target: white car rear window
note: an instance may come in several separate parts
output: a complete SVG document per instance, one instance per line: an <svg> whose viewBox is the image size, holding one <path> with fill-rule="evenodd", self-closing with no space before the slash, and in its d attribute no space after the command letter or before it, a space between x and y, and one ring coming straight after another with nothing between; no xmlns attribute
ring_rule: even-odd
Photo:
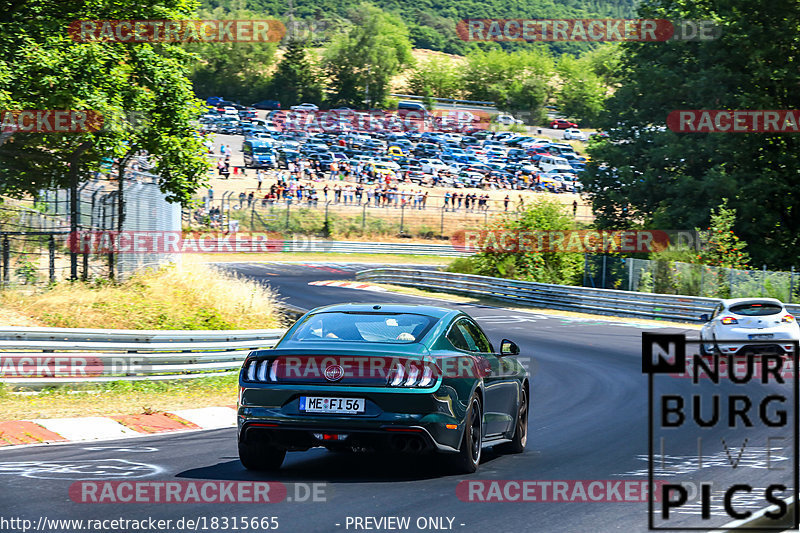
<svg viewBox="0 0 800 533"><path fill-rule="evenodd" d="M730 307L730 311L733 313L744 316L761 316L774 315L780 313L782 310L782 306L771 303L740 303L742 304L737 304Z"/></svg>

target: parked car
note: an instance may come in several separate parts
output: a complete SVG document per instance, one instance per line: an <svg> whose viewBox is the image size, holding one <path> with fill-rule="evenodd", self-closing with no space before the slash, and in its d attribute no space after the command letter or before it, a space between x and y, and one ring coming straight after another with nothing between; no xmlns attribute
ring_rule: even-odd
<svg viewBox="0 0 800 533"><path fill-rule="evenodd" d="M521 120L515 119L512 115L504 114L500 114L495 117L495 121L500 124L505 125L520 125L525 123Z"/></svg>
<svg viewBox="0 0 800 533"><path fill-rule="evenodd" d="M587 139L586 135L580 130L576 128L569 128L564 131L563 136L564 140L577 140L586 141Z"/></svg>
<svg viewBox="0 0 800 533"><path fill-rule="evenodd" d="M280 110L281 106L280 102L276 100L263 100L252 104L251 108L252 107L256 109L267 110Z"/></svg>
<svg viewBox="0 0 800 533"><path fill-rule="evenodd" d="M497 351L477 322L464 312L433 306L388 304L342 304L314 309L296 321L273 349L249 352L239 376L238 425L237 431L239 458L245 468L253 470L278 470L288 450L302 451L317 447L353 451L384 450L409 454L440 453L458 473L474 473L479 467L483 448L491 446L500 453L522 453L527 444L530 375L515 357L520 351L514 342L503 338Z"/></svg>
<svg viewBox="0 0 800 533"><path fill-rule="evenodd" d="M319 109L320 108L316 105L311 103L300 103L302 104L292 106L291 105L290 110L309 111L318 111Z"/></svg>
<svg viewBox="0 0 800 533"><path fill-rule="evenodd" d="M577 128L578 124L569 121L564 119L553 119L550 124L550 128L557 129Z"/></svg>

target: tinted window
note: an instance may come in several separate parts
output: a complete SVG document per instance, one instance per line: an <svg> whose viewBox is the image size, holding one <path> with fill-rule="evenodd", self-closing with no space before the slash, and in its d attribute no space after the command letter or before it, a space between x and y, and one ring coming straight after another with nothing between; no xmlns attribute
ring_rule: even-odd
<svg viewBox="0 0 800 533"><path fill-rule="evenodd" d="M460 319L452 326L447 336L451 343L458 349L469 351L477 351L477 345L468 328L464 319Z"/></svg>
<svg viewBox="0 0 800 533"><path fill-rule="evenodd" d="M750 316L761 316L779 314L782 310L782 306L770 303L742 303L730 307L731 312L739 315Z"/></svg>
<svg viewBox="0 0 800 533"><path fill-rule="evenodd" d="M485 353L490 353L494 351L492 346L488 339L476 324L470 321L465 321L466 326L475 342L478 351Z"/></svg>
<svg viewBox="0 0 800 533"><path fill-rule="evenodd" d="M364 313L323 312L308 316L289 339L293 341L312 341L316 340L337 341L376 342L403 343L418 342L436 321L434 317L405 313L394 314Z"/></svg>

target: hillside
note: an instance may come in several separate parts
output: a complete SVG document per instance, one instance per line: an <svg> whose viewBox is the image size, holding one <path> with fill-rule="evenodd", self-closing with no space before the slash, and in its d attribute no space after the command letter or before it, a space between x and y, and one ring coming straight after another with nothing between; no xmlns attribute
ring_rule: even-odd
<svg viewBox="0 0 800 533"><path fill-rule="evenodd" d="M553 18L634 17L639 0L529 0L522 2L515 0L451 0L445 1L419 0L372 0L373 4L384 10L395 13L401 17L409 28L414 47L463 55L477 45L460 41L454 29L459 20L470 18L529 18L548 19ZM331 21L333 26L347 18L349 12L360 4L362 0L294 0L293 11L296 18L304 20ZM272 17L285 18L290 14L290 0L201 0L201 8L246 9ZM587 45L571 43L549 43L550 48L555 52L566 52L575 51ZM516 48L527 44L504 43L503 47Z"/></svg>

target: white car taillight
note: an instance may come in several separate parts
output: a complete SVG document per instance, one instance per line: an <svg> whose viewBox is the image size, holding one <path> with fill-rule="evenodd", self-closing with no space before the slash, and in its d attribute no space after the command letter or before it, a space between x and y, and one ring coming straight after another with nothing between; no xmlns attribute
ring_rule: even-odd
<svg viewBox="0 0 800 533"><path fill-rule="evenodd" d="M720 318L720 322L724 325L738 324L738 320L736 318L728 316L727 316Z"/></svg>
<svg viewBox="0 0 800 533"><path fill-rule="evenodd" d="M788 315L784 315L781 319L781 322L786 323L791 323L795 321L795 319L793 315L792 315L786 314Z"/></svg>

